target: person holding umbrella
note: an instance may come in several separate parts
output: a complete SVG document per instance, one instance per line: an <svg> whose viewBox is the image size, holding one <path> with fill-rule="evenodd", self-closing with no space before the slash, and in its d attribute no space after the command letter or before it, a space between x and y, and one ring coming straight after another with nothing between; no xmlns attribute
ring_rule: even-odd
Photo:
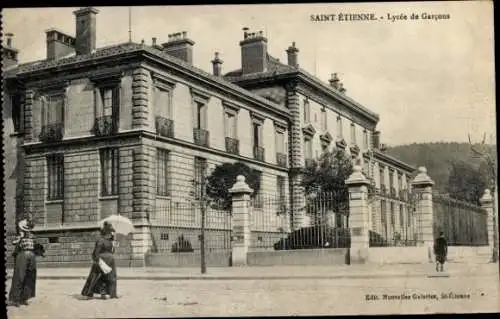
<svg viewBox="0 0 500 319"><path fill-rule="evenodd" d="M93 263L88 277L80 294L87 299L91 299L96 294L100 294L102 299L107 299L107 294L112 298L118 298L117 293L117 276L115 260L113 255L117 246L116 237L116 233L127 235L133 232L134 227L131 221L127 218L117 215L112 215L100 221L101 231L101 236L97 241L92 256Z"/></svg>

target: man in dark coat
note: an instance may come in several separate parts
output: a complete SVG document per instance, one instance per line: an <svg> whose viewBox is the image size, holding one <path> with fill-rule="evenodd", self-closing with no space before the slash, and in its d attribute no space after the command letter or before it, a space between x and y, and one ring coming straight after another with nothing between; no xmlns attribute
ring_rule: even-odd
<svg viewBox="0 0 500 319"><path fill-rule="evenodd" d="M439 237L435 240L434 247L434 252L436 260L436 271L443 271L445 260L446 262L447 255L447 251L448 245L443 232L440 232L440 233Z"/></svg>

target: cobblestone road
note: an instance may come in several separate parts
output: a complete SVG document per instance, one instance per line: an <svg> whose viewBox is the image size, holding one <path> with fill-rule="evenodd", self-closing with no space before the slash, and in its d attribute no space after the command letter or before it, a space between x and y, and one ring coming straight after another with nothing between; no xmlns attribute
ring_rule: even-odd
<svg viewBox="0 0 500 319"><path fill-rule="evenodd" d="M127 317L228 316L293 315L370 314L442 312L500 312L499 281L497 276L488 277L466 278L453 277L430 278L424 276L420 278L339 279L327 280L296 279L282 280L196 280L174 281L121 280L118 284L120 300L80 300L78 295L84 282L79 280L39 280L37 284L37 297L31 301L29 306L18 308L8 308L8 318L92 318ZM441 298L441 293L470 294L468 299L445 300ZM403 293L410 296L410 300L383 300L383 294L398 295ZM411 294L437 294L440 300L426 299L414 300ZM378 296L380 300L366 300L366 294Z"/></svg>

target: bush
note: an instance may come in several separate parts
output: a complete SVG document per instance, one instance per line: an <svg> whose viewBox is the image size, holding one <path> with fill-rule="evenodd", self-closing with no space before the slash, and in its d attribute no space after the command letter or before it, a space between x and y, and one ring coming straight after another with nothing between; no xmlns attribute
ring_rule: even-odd
<svg viewBox="0 0 500 319"><path fill-rule="evenodd" d="M194 251L192 247L190 242L181 235L181 236L178 237L177 242L175 242L172 246L172 252L192 252Z"/></svg>
<svg viewBox="0 0 500 319"><path fill-rule="evenodd" d="M336 228L317 226L312 227L302 228L291 233L285 238L280 240L274 244L274 249L277 250L312 249L325 248L349 248L351 243L349 229L345 228Z"/></svg>
<svg viewBox="0 0 500 319"><path fill-rule="evenodd" d="M388 243L386 239L385 239L379 234L375 232L370 230L369 233L369 247L387 247L388 245Z"/></svg>

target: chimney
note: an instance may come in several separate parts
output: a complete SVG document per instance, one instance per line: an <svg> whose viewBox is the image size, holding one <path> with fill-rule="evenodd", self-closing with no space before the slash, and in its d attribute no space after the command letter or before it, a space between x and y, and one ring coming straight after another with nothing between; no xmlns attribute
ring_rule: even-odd
<svg viewBox="0 0 500 319"><path fill-rule="evenodd" d="M184 32L180 32L168 35L168 42L162 44L163 50L166 53L174 57L182 60L190 64L193 64L193 45L196 43L187 37L187 33L185 30Z"/></svg>
<svg viewBox="0 0 500 319"><path fill-rule="evenodd" d="M292 46L289 47L286 51L288 59L288 65L293 67L298 68L298 54L299 50L296 48L295 43L296 42L292 42Z"/></svg>
<svg viewBox="0 0 500 319"><path fill-rule="evenodd" d="M379 148L380 150L380 131L374 131L372 135L373 137L373 148L378 150Z"/></svg>
<svg viewBox="0 0 500 319"><path fill-rule="evenodd" d="M46 31L46 42L47 54L46 56L47 60L52 60L60 58L66 56L75 52L75 38L55 29L50 29Z"/></svg>
<svg viewBox="0 0 500 319"><path fill-rule="evenodd" d="M339 87L339 81L340 81L337 75L337 73L333 73L332 75L331 73L331 77L329 81L331 87L335 88L336 89L340 88Z"/></svg>
<svg viewBox="0 0 500 319"><path fill-rule="evenodd" d="M2 45L2 64L3 68L9 67L18 64L18 50L12 47L12 39L14 35L11 33L6 33L5 35L6 41L6 45Z"/></svg>
<svg viewBox="0 0 500 319"><path fill-rule="evenodd" d="M340 83L338 88L340 92L340 93L345 94L346 90L343 85L343 83Z"/></svg>
<svg viewBox="0 0 500 319"><path fill-rule="evenodd" d="M93 52L96 48L96 14L100 12L96 8L90 7L86 7L73 12L76 18L76 33L75 50L77 55L83 54L87 54Z"/></svg>
<svg viewBox="0 0 500 319"><path fill-rule="evenodd" d="M262 72L266 72L268 68L267 47L267 39L263 36L263 32L261 31L257 34L248 32L249 28L243 28L244 34L244 39L240 41L242 61L242 73L245 74L257 73Z"/></svg>
<svg viewBox="0 0 500 319"><path fill-rule="evenodd" d="M211 61L211 62L213 66L213 74L216 76L220 76L221 74L221 66L223 63L223 62L219 57L219 52L215 52L215 55L214 60Z"/></svg>

